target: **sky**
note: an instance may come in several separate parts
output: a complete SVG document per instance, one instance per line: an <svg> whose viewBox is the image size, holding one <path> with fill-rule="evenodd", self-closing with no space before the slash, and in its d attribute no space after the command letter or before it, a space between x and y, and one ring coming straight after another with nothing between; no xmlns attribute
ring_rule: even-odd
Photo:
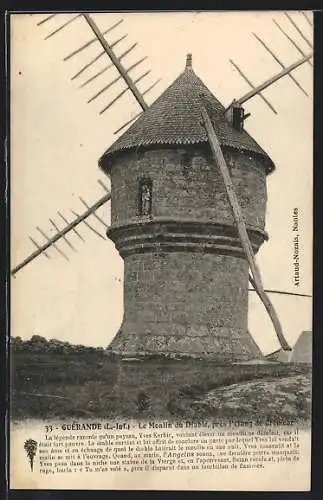
<svg viewBox="0 0 323 500"><path fill-rule="evenodd" d="M120 134L113 133L141 109L129 91L103 114L99 113L126 85L120 80L91 103L86 102L118 75L113 67L82 89L79 85L109 63L105 55L78 78L71 81L72 76L101 50L97 42L67 61L62 59L94 36L82 16L46 41L46 36L73 16L61 13L47 23L36 25L47 16L43 14L11 14L11 267L16 266L35 249L29 238L34 238L39 244L45 241L35 227L40 227L48 236L56 233L48 218L62 228L64 224L57 214L58 209L70 220L85 209L78 196L92 204L105 193L97 180L109 181L98 168L98 159ZM183 72L187 53L192 53L194 71L225 106L251 89L230 63L230 58L239 65L254 85L258 85L282 69L254 37L253 32L260 36L286 66L303 57L272 22L274 17L307 55L312 50L282 12L213 12L116 13L92 14L102 32L122 18L123 22L106 36L110 43L127 34L126 38L115 47L118 56L137 41L137 46L123 61L126 68L143 57L148 58L130 73L133 79L151 69L150 74L137 85L142 92L160 77L160 83L145 97L149 105ZM311 64L305 63L292 73L310 96L306 97L289 77L285 77L263 93L277 111L275 115L259 96L247 102L244 109L252 114L246 122L246 129L268 153L276 165L276 171L267 178L268 197L266 229L270 237L256 256L265 288L310 294L312 290L312 263L313 73ZM71 232L69 238L77 253L63 242L57 244L70 260L65 260L55 248L48 250L49 259L41 255L15 275L11 282L12 335L26 339L35 334L79 344L106 347L117 332L122 320L123 308L123 262L111 241L98 237L83 224L78 228L86 243ZM293 345L301 331L311 329L312 299L271 294L271 299L278 313L286 338ZM262 351L267 353L279 348L273 327L257 295L251 291L249 295L249 329ZM293 276L293 208L299 211L300 285L295 287ZM301 12L291 12L291 16L308 39L312 40L312 28ZM97 212L109 224L110 209L107 203ZM105 237L105 227L92 216L88 221Z"/></svg>

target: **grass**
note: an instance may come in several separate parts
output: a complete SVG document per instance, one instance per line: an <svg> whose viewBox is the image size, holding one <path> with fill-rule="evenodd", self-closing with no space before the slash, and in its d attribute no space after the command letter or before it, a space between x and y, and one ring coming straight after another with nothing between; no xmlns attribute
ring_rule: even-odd
<svg viewBox="0 0 323 500"><path fill-rule="evenodd" d="M74 353L42 352L22 349L13 351L11 364L12 384L11 418L15 420L30 418L52 419L59 418L110 418L114 417L167 418L200 418L201 410L210 417L221 415L218 406L209 405L206 411L204 398L212 391L223 390L235 384L243 384L260 380L269 386L273 381L289 377L311 377L311 368L307 365L276 363L260 365L220 365L209 360L193 360L189 359L175 360L157 358L128 362L121 362L116 358L99 351ZM222 413L226 418L231 416L227 406ZM251 387L250 394L256 399L255 387ZM274 400L272 394L268 391L268 398ZM237 409L231 414L236 415ZM264 401L263 407L268 406Z"/></svg>

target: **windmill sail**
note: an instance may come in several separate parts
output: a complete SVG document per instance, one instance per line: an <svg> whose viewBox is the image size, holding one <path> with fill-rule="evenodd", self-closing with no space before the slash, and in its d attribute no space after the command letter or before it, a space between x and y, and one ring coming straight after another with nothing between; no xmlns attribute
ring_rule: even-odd
<svg viewBox="0 0 323 500"><path fill-rule="evenodd" d="M71 223L59 212L60 217L65 221L66 225L63 229L59 230L55 223L50 219L51 224L54 225L57 230L56 234L49 238L42 229L37 227L37 229L45 238L47 240L45 244L39 245L32 237L31 240L37 248L35 251L28 256L18 265L12 269L11 274L14 275L28 264L38 257L43 254L48 257L46 250L53 247L68 260L66 256L56 244L61 240L63 240L70 246L71 246L66 237L71 231L75 232L83 241L83 239L76 229L76 227L83 223L90 229L102 238L102 235L95 230L89 223L87 219L92 215L99 219L102 224L107 228L107 224L95 213L98 209L110 200L110 192L106 192L108 193L102 197L89 207L81 198L82 203L87 205L87 209L79 215L74 211L72 211L76 217Z"/></svg>

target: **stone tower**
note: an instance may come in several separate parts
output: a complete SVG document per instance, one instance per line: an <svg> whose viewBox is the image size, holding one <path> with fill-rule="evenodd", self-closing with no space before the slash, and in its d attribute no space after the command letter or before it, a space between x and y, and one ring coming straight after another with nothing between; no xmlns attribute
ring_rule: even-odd
<svg viewBox="0 0 323 500"><path fill-rule="evenodd" d="M201 105L205 106L211 119L232 177L238 198L242 208L251 242L255 253L267 237L265 232L266 192L266 177L274 168L273 162L250 135L226 116L225 109L194 72L188 55L185 69L173 83L100 158L99 165L111 178L111 226L107 234L114 243L124 261L124 315L120 329L110 346L111 351L127 356L154 353L209 356L222 361L238 361L260 357L260 351L248 332L248 264L244 256L221 175L212 157L201 115Z"/></svg>

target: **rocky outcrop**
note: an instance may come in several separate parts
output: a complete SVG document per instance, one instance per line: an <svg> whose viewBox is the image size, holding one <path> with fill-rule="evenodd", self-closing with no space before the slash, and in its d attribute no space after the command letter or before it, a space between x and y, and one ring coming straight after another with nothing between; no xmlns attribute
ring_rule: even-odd
<svg viewBox="0 0 323 500"><path fill-rule="evenodd" d="M191 407L194 414L198 413L204 417L224 417L228 415L232 418L259 420L263 422L270 421L274 422L278 419L282 421L290 421L309 420L311 413L311 378L310 374L303 374L274 379L270 379L256 380L234 384L216 389L211 391L192 403Z"/></svg>

